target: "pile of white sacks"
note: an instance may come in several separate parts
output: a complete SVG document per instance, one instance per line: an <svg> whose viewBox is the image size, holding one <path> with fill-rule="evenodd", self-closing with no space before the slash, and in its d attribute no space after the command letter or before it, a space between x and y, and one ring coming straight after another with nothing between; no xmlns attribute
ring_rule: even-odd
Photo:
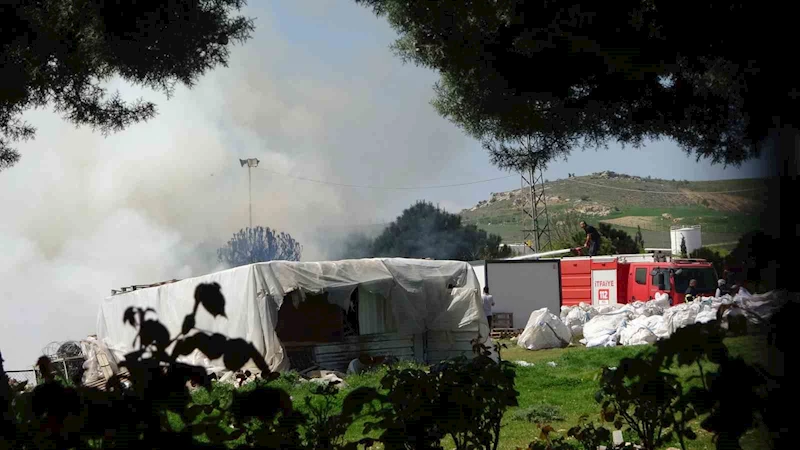
<svg viewBox="0 0 800 450"><path fill-rule="evenodd" d="M786 298L786 292L773 291L759 295L737 294L735 298L728 295L720 297L701 297L690 303L685 303L670 307L666 294L657 296L656 300L645 302L637 301L630 304L593 307L582 303L575 307L563 306L559 317L544 308L533 312L523 332L517 339L518 345L529 350L564 347L576 340L588 347L605 347L649 344L668 337L678 329L696 323L705 323L715 320L720 305L731 304L737 307L726 311L723 317L742 315L752 322L769 318L780 306Z"/></svg>

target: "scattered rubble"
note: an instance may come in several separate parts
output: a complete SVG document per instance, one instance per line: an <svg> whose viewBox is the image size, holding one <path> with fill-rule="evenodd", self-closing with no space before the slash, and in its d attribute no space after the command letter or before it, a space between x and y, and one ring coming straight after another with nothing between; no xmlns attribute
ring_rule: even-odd
<svg viewBox="0 0 800 450"><path fill-rule="evenodd" d="M589 177L593 179L623 179L635 181L641 181L644 179L641 177L618 173L611 171L604 171L592 173Z"/></svg>
<svg viewBox="0 0 800 450"><path fill-rule="evenodd" d="M346 386L344 379L346 376L344 373L336 371L317 370L309 373L310 378L306 381L321 384L334 384L340 389Z"/></svg>
<svg viewBox="0 0 800 450"><path fill-rule="evenodd" d="M351 360L346 371L348 375L351 374L359 374L376 368L380 366L387 366L395 364L399 362L398 358L390 355L373 357L362 355L361 357Z"/></svg>
<svg viewBox="0 0 800 450"><path fill-rule="evenodd" d="M595 203L575 207L567 210L569 212L576 212L582 215L587 216L593 216L602 217L607 216L612 213L612 208L600 204ZM581 203L578 200L577 203Z"/></svg>

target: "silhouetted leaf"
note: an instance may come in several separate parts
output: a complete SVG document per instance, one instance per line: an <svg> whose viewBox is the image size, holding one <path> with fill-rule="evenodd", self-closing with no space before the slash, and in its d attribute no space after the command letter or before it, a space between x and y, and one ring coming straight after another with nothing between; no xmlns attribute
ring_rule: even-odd
<svg viewBox="0 0 800 450"><path fill-rule="evenodd" d="M239 371L251 358L261 370L269 370L261 355L252 344L242 339L229 339L225 345L223 361L227 369L234 371Z"/></svg>
<svg viewBox="0 0 800 450"><path fill-rule="evenodd" d="M186 409L184 414L186 418L189 422L192 422L204 411L205 405L192 405Z"/></svg>
<svg viewBox="0 0 800 450"><path fill-rule="evenodd" d="M229 441L238 439L243 435L245 434L245 430L240 428L231 431L228 435L228 439Z"/></svg>
<svg viewBox="0 0 800 450"><path fill-rule="evenodd" d="M362 410L364 406L369 405L371 402L380 398L379 393L375 389L367 387L359 387L348 394L343 401L342 410L342 415L353 415L357 414Z"/></svg>
<svg viewBox="0 0 800 450"><path fill-rule="evenodd" d="M540 439L544 440L548 439L549 434L553 432L555 430L549 425L545 425L541 427L540 438Z"/></svg>
<svg viewBox="0 0 800 450"><path fill-rule="evenodd" d="M684 430L683 435L687 438L691 440L695 440L697 437L697 435L692 429L688 428Z"/></svg>
<svg viewBox="0 0 800 450"><path fill-rule="evenodd" d="M262 379L269 381L274 381L280 378L280 373L275 372L263 371L262 370L261 375L260 375Z"/></svg>
<svg viewBox="0 0 800 450"><path fill-rule="evenodd" d="M182 327L181 333L185 335L186 334L187 334L194 328L195 324L195 318L193 314L190 314L185 317Z"/></svg>
<svg viewBox="0 0 800 450"><path fill-rule="evenodd" d="M28 380L25 380L21 382L12 387L12 393L16 393L24 391L28 383Z"/></svg>
<svg viewBox="0 0 800 450"><path fill-rule="evenodd" d="M602 407L604 408L607 406L606 403L603 403L604 395L603 391L596 391L595 396L595 400L597 403L601 403L603 404Z"/></svg>
<svg viewBox="0 0 800 450"><path fill-rule="evenodd" d="M174 355L189 355L196 349L200 351L211 360L221 358L225 349L226 338L220 334L209 335L201 332L202 333L196 333L177 342L173 352Z"/></svg>
<svg viewBox="0 0 800 450"><path fill-rule="evenodd" d="M260 386L251 391L235 393L231 407L231 411L239 421L250 418L258 418L269 423L280 411L287 417L293 410L292 402L287 392L280 389L264 386Z"/></svg>
<svg viewBox="0 0 800 450"><path fill-rule="evenodd" d="M224 442L228 439L228 433L217 424L208 424L205 430L205 434L209 440L213 444L218 444Z"/></svg>
<svg viewBox="0 0 800 450"><path fill-rule="evenodd" d="M128 307L125 311L123 317L123 323L126 324L130 324L130 325L135 327L136 325L136 315L135 311L133 307Z"/></svg>
<svg viewBox="0 0 800 450"><path fill-rule="evenodd" d="M199 303L214 317L221 316L226 317L225 312L225 299L221 292L221 286L217 283L204 283L198 285L195 291L195 300Z"/></svg>
<svg viewBox="0 0 800 450"><path fill-rule="evenodd" d="M145 346L153 344L162 349L169 345L170 337L168 330L159 322L155 320L146 320L141 324L140 335L141 344Z"/></svg>

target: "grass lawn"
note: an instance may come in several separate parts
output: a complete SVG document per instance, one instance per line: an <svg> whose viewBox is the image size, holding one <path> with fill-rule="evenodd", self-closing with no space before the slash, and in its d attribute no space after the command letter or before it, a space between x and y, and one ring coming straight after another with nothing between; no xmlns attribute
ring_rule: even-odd
<svg viewBox="0 0 800 450"><path fill-rule="evenodd" d="M503 358L509 361L525 361L534 364L530 367L516 366L516 388L519 393L519 407L512 408L504 415L500 449L524 448L539 434L536 425L525 418L526 413L530 412L548 422L561 434L565 434L567 429L576 424L581 415L588 414L596 424L599 420L599 406L593 398L598 388L598 377L603 367L616 366L622 358L634 356L640 352L650 350L649 346L631 347L597 348L574 347L539 351L528 351L506 341L509 347L502 352ZM761 337L738 337L726 341L732 353L741 356L750 362L755 362L760 355ZM288 391L298 409L305 410L304 399L311 394L311 383L299 383L290 375L279 379L273 384ZM361 386L378 387L380 379L385 372L381 370L371 373L346 377L346 385L336 399L337 407L341 406L342 399L352 390ZM689 442L689 449L714 449L710 435L695 424L698 440ZM199 389L195 394L195 400L204 403L213 397L230 395L231 387L217 387L210 393ZM351 441L362 438L364 419L349 428L346 438ZM686 381L699 372L695 366L676 370L688 388L694 381ZM760 448L754 434L745 438L745 448ZM549 361L556 362L555 368L548 365ZM445 442L445 448L454 448L449 443Z"/></svg>
<svg viewBox="0 0 800 450"><path fill-rule="evenodd" d="M529 351L514 345L503 351L503 358L509 361L525 361L534 363L534 367L517 367L516 387L519 393L519 407L511 409L504 417L504 427L500 448L509 449L526 446L537 434L535 425L515 418L515 411L538 407L545 405L556 407L564 420L552 421L551 425L562 434L569 428L577 423L579 416L589 414L591 420L598 424L600 408L593 398L599 383L598 377L603 367L615 366L622 358L634 356L640 352L650 350L650 346L601 348L572 347L564 349ZM727 342L731 352L752 362L760 355L758 337L731 338ZM688 449L715 449L709 434L696 425L694 428L698 435L698 440L689 442ZM682 377L685 388L694 384L687 379L700 373L695 366L690 368L682 368L674 371ZM556 367L547 366L549 361L556 362ZM756 444L748 448L760 448ZM676 441L673 446L680 448Z"/></svg>

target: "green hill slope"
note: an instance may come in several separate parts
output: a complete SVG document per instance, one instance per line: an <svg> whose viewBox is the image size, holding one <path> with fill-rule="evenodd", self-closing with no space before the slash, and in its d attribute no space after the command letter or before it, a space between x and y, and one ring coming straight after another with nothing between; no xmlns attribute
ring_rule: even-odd
<svg viewBox="0 0 800 450"><path fill-rule="evenodd" d="M603 172L590 175L545 182L545 191L551 224L556 225L560 220L580 218L590 223L605 222L633 234L639 225L647 247L669 247L669 228L673 225L702 225L704 246L711 244L729 247L745 232L759 228L760 214L766 191L766 179L749 179L702 181L663 180L630 176L611 172ZM520 207L524 200L523 192L516 190L491 194L490 198L460 213L466 222L475 224L491 233L499 234L507 243L522 242L523 217Z"/></svg>

